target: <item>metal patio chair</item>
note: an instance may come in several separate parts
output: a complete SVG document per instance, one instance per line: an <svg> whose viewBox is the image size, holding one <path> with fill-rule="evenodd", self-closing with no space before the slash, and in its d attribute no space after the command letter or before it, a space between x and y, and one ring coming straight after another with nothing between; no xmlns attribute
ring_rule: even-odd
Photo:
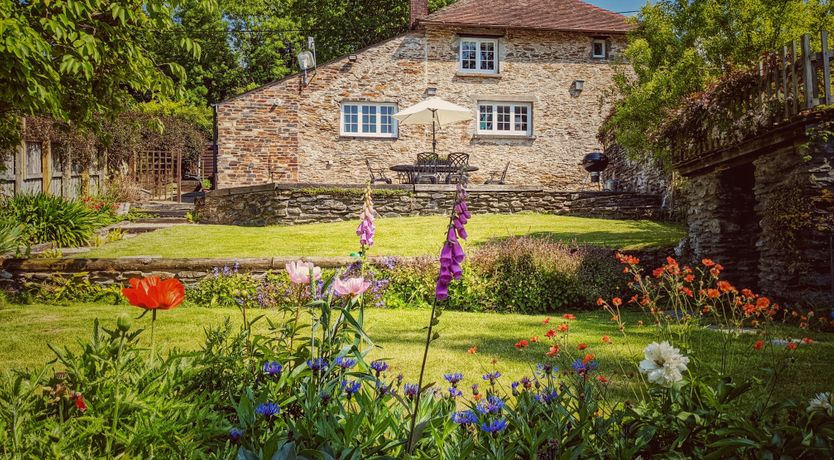
<svg viewBox="0 0 834 460"><path fill-rule="evenodd" d="M417 154L417 161L416 165L419 167L419 171L415 175L414 182L415 184L426 183L437 184L438 180L437 173L437 166L439 161L438 154L431 152L425 152Z"/></svg>
<svg viewBox="0 0 834 460"><path fill-rule="evenodd" d="M487 185L504 185L505 183L506 176L510 163L511 162L507 162L502 172L494 172L490 176L490 178L484 183Z"/></svg>
<svg viewBox="0 0 834 460"><path fill-rule="evenodd" d="M469 154L458 152L453 152L448 155L448 166L455 169L447 175L444 181L448 184L455 183L467 184L468 180L468 175L464 169L469 165Z"/></svg>
<svg viewBox="0 0 834 460"><path fill-rule="evenodd" d="M366 164L370 177L371 184L378 183L392 184L392 180L385 176L384 170L380 168L376 169L372 167L368 159L365 159Z"/></svg>

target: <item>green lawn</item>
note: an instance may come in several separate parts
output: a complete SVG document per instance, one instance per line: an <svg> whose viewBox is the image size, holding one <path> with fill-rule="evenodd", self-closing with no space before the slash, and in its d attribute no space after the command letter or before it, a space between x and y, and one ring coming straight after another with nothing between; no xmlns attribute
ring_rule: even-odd
<svg viewBox="0 0 834 460"><path fill-rule="evenodd" d="M544 340L544 316L451 312L443 313L439 329L442 338L434 342L428 362L428 381L438 381L444 372L459 371L464 373L467 385L479 383L483 368L492 358L496 358L505 384L529 373L547 349L545 343L533 344L527 350L516 350L513 345L520 339L537 335ZM33 305L13 305L0 307L0 322L5 328L0 337L0 369L39 367L53 356L46 343L77 346L77 341L88 339L94 318L100 318L104 326L113 327L117 314L125 311L137 317L141 310L127 305L78 304L70 306ZM600 312L576 313L578 319L572 322L569 353L580 354L572 347L584 341L599 359L601 372L612 379L612 387L621 397L629 397L630 378L621 371L633 372L645 345L653 340L652 327L630 327L626 338L619 334L606 315ZM394 372L402 372L408 381L415 380L419 369L424 333L421 329L430 313L426 309L405 310L373 309L368 311L366 325L367 332L381 348L372 353L372 359L389 359ZM834 334L811 334L817 343L796 350L797 362L784 381L789 382L780 393L781 397L804 398L821 391L830 391L834 376L834 367L830 366L830 357L834 349ZM157 326L158 348L195 349L201 345L204 327L222 322L228 316L238 322L240 313L235 309L188 307L160 312ZM709 356L700 357L701 361L716 362L719 356L718 332L702 331L699 337ZM741 353L748 361L742 368L754 372L766 365L764 353ZM806 332L793 329L782 334L801 338ZM613 345L603 345L600 338L609 334L614 340ZM637 313L625 316L629 324L637 324ZM134 321L135 325L149 325L149 317ZM479 347L476 355L467 354L467 349L473 345ZM745 336L743 346L748 347L755 339ZM274 318L278 315L271 311L258 311ZM553 314L553 324L560 322L559 314Z"/></svg>
<svg viewBox="0 0 834 460"><path fill-rule="evenodd" d="M146 234L109 244L78 256L85 257L157 256L172 258L302 256L345 256L357 250L355 231L358 221L289 226L251 227L204 225L179 226ZM682 228L676 225L647 221L610 220L526 213L507 215L476 215L467 226L470 242L476 245L492 239L517 235L532 235L567 242L577 242L629 250L653 247L674 246L684 235ZM442 238L447 219L444 215L423 217L383 218L378 220L376 244L370 255L411 256L435 253Z"/></svg>

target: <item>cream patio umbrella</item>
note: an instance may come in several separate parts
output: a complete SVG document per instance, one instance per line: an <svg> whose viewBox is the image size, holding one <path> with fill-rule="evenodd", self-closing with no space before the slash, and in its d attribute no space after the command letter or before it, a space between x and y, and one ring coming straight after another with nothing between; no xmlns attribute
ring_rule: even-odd
<svg viewBox="0 0 834 460"><path fill-rule="evenodd" d="M453 123L472 120L473 116L472 111L459 105L449 102L437 97L432 97L396 113L392 116L402 124L417 124L432 125L432 152L436 154L436 127L441 127Z"/></svg>

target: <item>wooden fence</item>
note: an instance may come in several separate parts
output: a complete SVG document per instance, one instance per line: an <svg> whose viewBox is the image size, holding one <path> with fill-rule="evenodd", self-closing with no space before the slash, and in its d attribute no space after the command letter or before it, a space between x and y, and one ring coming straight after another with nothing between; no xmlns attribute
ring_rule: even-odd
<svg viewBox="0 0 834 460"><path fill-rule="evenodd" d="M722 150L734 146L767 130L797 122L813 116L814 109L819 106L832 104L831 64L833 52L829 49L829 33L823 30L819 37L819 43L812 43L811 35L802 35L800 42L794 41L783 46L781 50L769 54L761 59L758 64L748 71L728 76L714 88L688 102L664 133L669 142L675 167L681 171L691 170Z"/></svg>

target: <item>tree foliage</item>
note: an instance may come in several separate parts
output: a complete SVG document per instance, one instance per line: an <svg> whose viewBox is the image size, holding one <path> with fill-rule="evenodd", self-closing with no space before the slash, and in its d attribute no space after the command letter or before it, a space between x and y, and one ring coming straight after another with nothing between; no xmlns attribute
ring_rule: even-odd
<svg viewBox="0 0 834 460"><path fill-rule="evenodd" d="M183 81L185 75L182 65L174 61L159 62L148 52L147 45L154 34L174 27L173 9L179 5L179 0L0 0L0 87L4 88L0 96L0 146L16 144L19 134L19 116L44 115L73 124L77 128L95 127L100 121L112 117L128 108L135 101L175 95L176 86L171 76ZM184 47L194 58L200 55L200 46L184 35L168 47Z"/></svg>
<svg viewBox="0 0 834 460"><path fill-rule="evenodd" d="M832 24L832 3L828 0L741 0L730 2L719 0L659 0L642 8L625 54L634 71L618 75L617 82L622 97L604 129L613 131L617 142L634 155L654 155L668 163L668 152L659 131L664 122L687 97L704 89L727 72L755 63L764 53L780 49L783 44L799 38L803 33L812 33Z"/></svg>

